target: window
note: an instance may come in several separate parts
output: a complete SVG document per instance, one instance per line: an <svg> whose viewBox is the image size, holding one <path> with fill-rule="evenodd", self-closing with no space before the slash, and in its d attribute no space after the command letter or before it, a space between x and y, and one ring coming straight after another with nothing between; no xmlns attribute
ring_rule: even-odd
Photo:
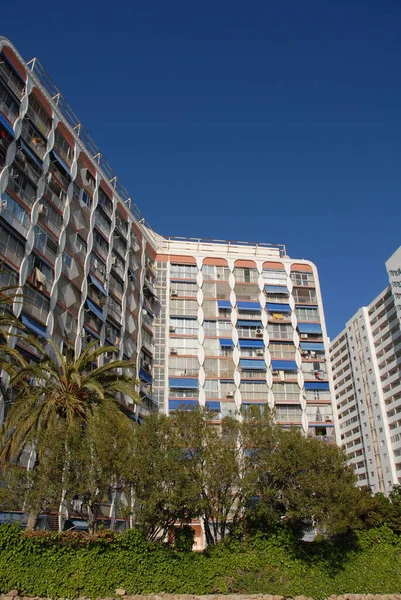
<svg viewBox="0 0 401 600"><path fill-rule="evenodd" d="M272 358L294 358L296 347L291 343L270 343L269 348ZM319 365L321 363L316 363ZM318 369L319 371L319 366Z"/></svg>
<svg viewBox="0 0 401 600"><path fill-rule="evenodd" d="M215 267L212 265L203 265L201 270L203 277L204 280L214 280L216 279L215 272Z"/></svg>
<svg viewBox="0 0 401 600"><path fill-rule="evenodd" d="M274 397L276 401L291 400L298 400L299 398L300 390L298 385L294 383L273 383L273 391Z"/></svg>
<svg viewBox="0 0 401 600"><path fill-rule="evenodd" d="M219 381L217 380L206 379L205 382L204 388L205 392L205 395L207 399L212 398L218 398L220 397L219 388Z"/></svg>
<svg viewBox="0 0 401 600"><path fill-rule="evenodd" d="M285 286L287 281L287 276L285 271L273 269L263 269L263 276L265 284L272 285L281 285Z"/></svg>
<svg viewBox="0 0 401 600"><path fill-rule="evenodd" d="M23 258L25 247L23 243L16 237L6 229L0 225L0 253L5 255L19 257Z"/></svg>
<svg viewBox="0 0 401 600"><path fill-rule="evenodd" d="M26 210L19 204L6 192L2 195L1 210L1 216L11 223L13 225L14 220L21 224L25 230L28 228L29 220L29 216Z"/></svg>
<svg viewBox="0 0 401 600"><path fill-rule="evenodd" d="M271 338L280 338L284 339L293 337L293 330L291 325L283 324L274 324L268 323L268 333Z"/></svg>
<svg viewBox="0 0 401 600"><path fill-rule="evenodd" d="M64 251L62 256L63 262L63 264L69 269L71 268L72 264L72 257L68 254L65 252Z"/></svg>
<svg viewBox="0 0 401 600"><path fill-rule="evenodd" d="M170 303L170 314L175 315L197 316L198 306L197 301L189 300L178 300L172 299Z"/></svg>
<svg viewBox="0 0 401 600"><path fill-rule="evenodd" d="M312 274L311 273L299 272L291 272L291 279L294 285L297 286L314 286L314 279Z"/></svg>
<svg viewBox="0 0 401 600"><path fill-rule="evenodd" d="M15 120L19 113L19 105L10 94L2 83L0 83L0 105L6 110L2 110L14 125Z"/></svg>
<svg viewBox="0 0 401 600"><path fill-rule="evenodd" d="M276 407L275 411L276 413L276 421L293 422L300 422L302 419L302 411L301 407L293 405L281 405Z"/></svg>
<svg viewBox="0 0 401 600"><path fill-rule="evenodd" d="M106 237L109 237L111 228L111 222L101 210L96 209L95 214L95 224Z"/></svg>
<svg viewBox="0 0 401 600"><path fill-rule="evenodd" d="M197 335L199 326L197 319L186 319L170 318L170 333L174 335L174 334L181 335Z"/></svg>
<svg viewBox="0 0 401 600"><path fill-rule="evenodd" d="M298 322L299 321L319 321L319 313L318 309L312 308L311 309L307 308L302 308L298 307L295 312L297 317Z"/></svg>
<svg viewBox="0 0 401 600"><path fill-rule="evenodd" d="M37 99L34 94L30 94L29 99L28 116L33 116L34 121L38 124L40 130L47 135L47 134L51 127L52 120L48 114L41 105Z"/></svg>
<svg viewBox="0 0 401 600"><path fill-rule="evenodd" d="M46 253L47 249L52 255L56 256L58 247L58 242L49 235L38 225L36 225L34 230L35 236L35 245L42 253Z"/></svg>
<svg viewBox="0 0 401 600"><path fill-rule="evenodd" d="M88 195L86 191L83 191L82 194L82 202L89 208L91 208L92 204L92 198Z"/></svg>
<svg viewBox="0 0 401 600"><path fill-rule="evenodd" d="M184 282L172 282L171 285L170 293L173 297L175 295L179 296L183 296L196 297L198 288L196 283Z"/></svg>
<svg viewBox="0 0 401 600"><path fill-rule="evenodd" d="M71 164L72 159L73 155L73 150L66 140L62 135L59 129L56 129L55 134L55 150L59 153L61 157L65 159L67 163Z"/></svg>
<svg viewBox="0 0 401 600"><path fill-rule="evenodd" d="M297 304L316 304L317 302L316 294L315 290L309 289L296 288L293 292L294 299Z"/></svg>
<svg viewBox="0 0 401 600"><path fill-rule="evenodd" d="M172 264L170 270L171 278L186 279L196 279L197 274L198 270L196 265L180 264Z"/></svg>

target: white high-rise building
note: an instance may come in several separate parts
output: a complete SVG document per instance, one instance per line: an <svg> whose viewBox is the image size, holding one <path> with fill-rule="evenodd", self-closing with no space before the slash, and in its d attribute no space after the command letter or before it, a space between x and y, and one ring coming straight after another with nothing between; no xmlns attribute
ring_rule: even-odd
<svg viewBox="0 0 401 600"><path fill-rule="evenodd" d="M335 393L335 399L338 417L338 442L342 444L357 475L359 486L370 486L373 492L390 493L394 485L401 482L401 382L400 375L401 353L401 247L385 262L390 284L366 307L361 307L347 323L345 328L331 343L330 351Z"/></svg>

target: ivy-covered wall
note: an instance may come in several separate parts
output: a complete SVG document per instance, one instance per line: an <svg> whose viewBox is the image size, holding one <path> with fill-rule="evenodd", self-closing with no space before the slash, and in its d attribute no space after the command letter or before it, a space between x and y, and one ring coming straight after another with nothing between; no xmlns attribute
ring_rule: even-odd
<svg viewBox="0 0 401 600"><path fill-rule="evenodd" d="M119 536L107 531L93 538L75 533L60 534L22 533L18 525L0 526L0 592L16 589L26 595L72 598L85 595L92 598L114 596L115 588L124 588L130 594L144 594L154 592L205 594L216 593L261 593L287 596L304 595L318 599L341 593L395 593L401 591L401 539L386 528L370 530L335 543L326 541L303 544L282 536L268 539L257 538L246 544L232 543L222 545L203 553L179 552L158 544L147 543L135 530Z"/></svg>

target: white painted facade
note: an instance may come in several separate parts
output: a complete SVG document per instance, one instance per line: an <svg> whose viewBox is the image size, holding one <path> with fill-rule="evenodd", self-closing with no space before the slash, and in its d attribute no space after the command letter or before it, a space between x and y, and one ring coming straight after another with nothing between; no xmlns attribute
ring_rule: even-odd
<svg viewBox="0 0 401 600"><path fill-rule="evenodd" d="M337 435L339 443L343 445L358 478L358 485L362 486L369 485L374 492L390 493L394 485L401 482L401 381L400 377L401 343L400 313L401 307L401 248L399 248L386 263L390 285L366 307L362 307L347 323L345 329L331 342L330 351L336 405L338 416L338 426Z"/></svg>

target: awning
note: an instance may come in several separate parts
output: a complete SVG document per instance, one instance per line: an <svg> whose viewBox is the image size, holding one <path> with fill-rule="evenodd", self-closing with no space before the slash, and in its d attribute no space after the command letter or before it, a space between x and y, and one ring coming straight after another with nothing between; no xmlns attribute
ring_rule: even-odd
<svg viewBox="0 0 401 600"><path fill-rule="evenodd" d="M61 166L67 173L69 176L70 174L70 170L68 166L62 159L59 155L58 152L57 154L53 148L52 153L58 162Z"/></svg>
<svg viewBox="0 0 401 600"><path fill-rule="evenodd" d="M24 150L37 165L42 169L43 165L42 161L38 158L34 151L20 138L19 137L19 142Z"/></svg>
<svg viewBox="0 0 401 600"><path fill-rule="evenodd" d="M266 370L266 365L264 361L265 360L254 360L240 359L240 365L242 369L253 370Z"/></svg>
<svg viewBox="0 0 401 600"><path fill-rule="evenodd" d="M105 317L102 310L96 306L97 305L93 302L88 298L87 297L86 303L87 301L88 308L91 312L97 316L102 322L105 322Z"/></svg>
<svg viewBox="0 0 401 600"><path fill-rule="evenodd" d="M264 342L261 338L261 340L247 339L241 339L240 338L239 343L240 348L264 348Z"/></svg>
<svg viewBox="0 0 401 600"><path fill-rule="evenodd" d="M324 351L324 345L325 344L321 343L301 342L300 345L301 349L305 350L314 351Z"/></svg>
<svg viewBox="0 0 401 600"><path fill-rule="evenodd" d="M311 323L299 323L298 325L298 329L300 333L322 334L321 324Z"/></svg>
<svg viewBox="0 0 401 600"><path fill-rule="evenodd" d="M141 367L139 373L139 378L143 381L147 383L152 383L152 377L145 369Z"/></svg>
<svg viewBox="0 0 401 600"><path fill-rule="evenodd" d="M314 310L318 309L318 305L311 305L298 304L294 305L299 309Z"/></svg>
<svg viewBox="0 0 401 600"><path fill-rule="evenodd" d="M231 309L231 305L229 301L223 300L218 300L218 308L221 309Z"/></svg>
<svg viewBox="0 0 401 600"><path fill-rule="evenodd" d="M206 401L206 408L211 411L215 411L220 412L220 402L216 401Z"/></svg>
<svg viewBox="0 0 401 600"><path fill-rule="evenodd" d="M272 360L272 366L273 370L277 370L288 371L297 370L297 365L295 361L285 360Z"/></svg>
<svg viewBox="0 0 401 600"><path fill-rule="evenodd" d="M270 302L266 303L266 307L268 311L274 313L287 312L291 312L291 308L288 304L274 303L268 303Z"/></svg>
<svg viewBox="0 0 401 600"><path fill-rule="evenodd" d="M4 116L0 113L0 123L9 134L13 137L15 137L15 135L14 130L12 126Z"/></svg>
<svg viewBox="0 0 401 600"><path fill-rule="evenodd" d="M89 327L85 324L84 325L84 329L92 336L96 339L100 339L100 338L99 334L94 331Z"/></svg>
<svg viewBox="0 0 401 600"><path fill-rule="evenodd" d="M253 378L245 380L246 376L245 374L243 381L242 379L241 385L242 384L255 384L266 385L266 379L253 379ZM245 390L242 388L243 393L246 394L246 388Z"/></svg>
<svg viewBox="0 0 401 600"><path fill-rule="evenodd" d="M239 311L260 311L261 307L259 303L255 302L237 302L237 306Z"/></svg>
<svg viewBox="0 0 401 600"><path fill-rule="evenodd" d="M307 381L309 382L305 382L304 386L306 390L325 390L329 391L329 384L328 382L310 381L312 382Z"/></svg>
<svg viewBox="0 0 401 600"><path fill-rule="evenodd" d="M89 528L88 523L87 521L79 520L70 520L76 530L88 530Z"/></svg>
<svg viewBox="0 0 401 600"><path fill-rule="evenodd" d="M169 380L169 387L173 389L198 389L198 379L196 378L176 378L170 377Z"/></svg>
<svg viewBox="0 0 401 600"><path fill-rule="evenodd" d="M253 320L238 320L237 325L240 327L251 327L260 328L262 327L262 323L261 321Z"/></svg>
<svg viewBox="0 0 401 600"><path fill-rule="evenodd" d="M106 296L107 296L107 293L105 289L95 276L94 276L91 274L89 274L89 277L91 282L100 292Z"/></svg>
<svg viewBox="0 0 401 600"><path fill-rule="evenodd" d="M25 82L26 83L24 79L11 62L6 56L3 51L1 54L1 59L5 61L14 73L20 80L22 82L23 82L25 86Z"/></svg>
<svg viewBox="0 0 401 600"><path fill-rule="evenodd" d="M233 342L232 339L231 339L224 338L219 340L220 342L220 346L223 347L231 347L233 346Z"/></svg>
<svg viewBox="0 0 401 600"><path fill-rule="evenodd" d="M39 336L47 338L48 337L47 330L46 326L43 325L35 321L29 317L23 314L21 316L21 320L24 325Z"/></svg>
<svg viewBox="0 0 401 600"><path fill-rule="evenodd" d="M190 400L181 399L177 400L169 400L169 410L186 409L190 409L195 407L198 406L198 402L195 400Z"/></svg>
<svg viewBox="0 0 401 600"><path fill-rule="evenodd" d="M277 294L282 294L287 295L289 294L288 290L286 286L269 285L265 285L264 288L266 293Z"/></svg>

